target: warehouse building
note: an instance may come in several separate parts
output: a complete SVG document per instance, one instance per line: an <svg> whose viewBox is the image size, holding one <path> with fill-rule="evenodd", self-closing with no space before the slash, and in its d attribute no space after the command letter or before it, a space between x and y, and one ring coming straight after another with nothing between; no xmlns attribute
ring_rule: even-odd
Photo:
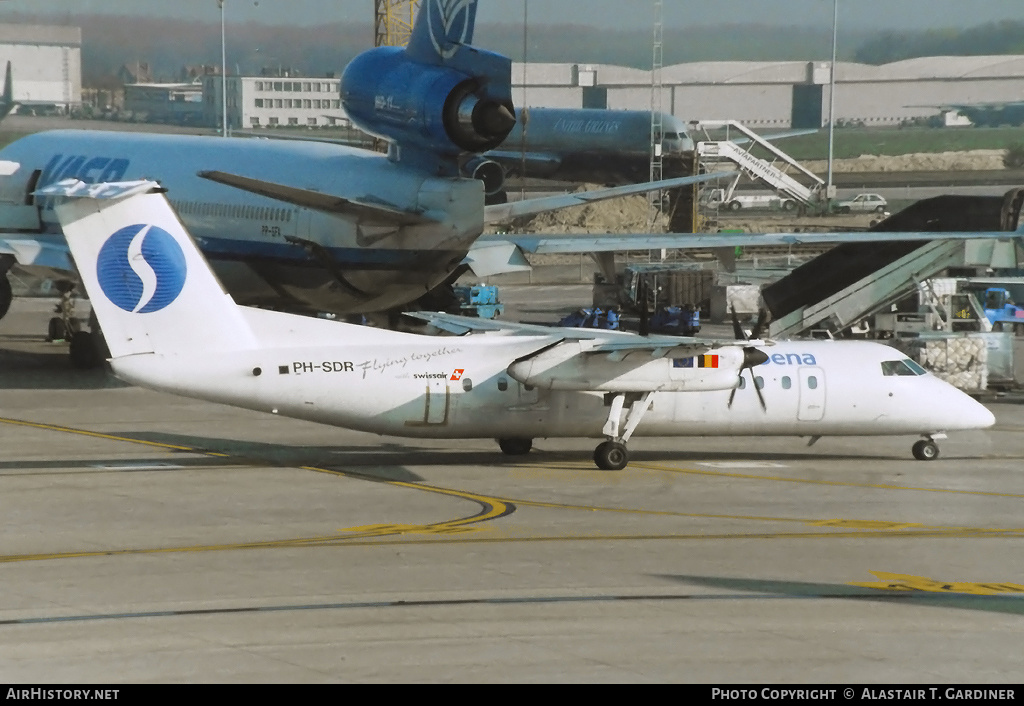
<svg viewBox="0 0 1024 706"><path fill-rule="evenodd" d="M64 112L81 103L81 29L77 27L47 25L0 24L0 68L10 61L12 66L13 99L23 105L22 110L56 108Z"/></svg>
<svg viewBox="0 0 1024 706"><path fill-rule="evenodd" d="M924 57L878 66L847 62L837 62L835 120L872 125L897 125L905 121L937 115L942 106L1024 100L1024 56L979 56L971 57ZM734 119L756 128L820 127L828 121L830 62L743 62L695 62L664 67L661 72L662 110L685 120ZM513 65L514 99L517 105L575 108L583 107L640 110L651 109L652 71L609 65L552 64Z"/></svg>

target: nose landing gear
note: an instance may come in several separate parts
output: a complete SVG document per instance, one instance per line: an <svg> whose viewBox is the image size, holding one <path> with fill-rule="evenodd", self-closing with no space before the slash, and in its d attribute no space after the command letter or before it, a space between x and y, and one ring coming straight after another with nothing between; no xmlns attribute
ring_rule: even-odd
<svg viewBox="0 0 1024 706"><path fill-rule="evenodd" d="M946 438L946 434L931 434L915 443L912 448L913 455L917 460L930 461L939 458L939 448L934 439L939 439Z"/></svg>

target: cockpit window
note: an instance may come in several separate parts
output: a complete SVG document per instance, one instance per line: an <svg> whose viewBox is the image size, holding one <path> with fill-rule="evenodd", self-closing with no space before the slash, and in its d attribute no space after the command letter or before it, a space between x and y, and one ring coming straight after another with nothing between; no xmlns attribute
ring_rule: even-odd
<svg viewBox="0 0 1024 706"><path fill-rule="evenodd" d="M909 359L892 361L885 361L881 363L883 376L919 376L927 373L920 365Z"/></svg>
<svg viewBox="0 0 1024 706"><path fill-rule="evenodd" d="M914 361L910 359L906 359L904 362L910 369L914 371L916 375L926 375L928 371Z"/></svg>

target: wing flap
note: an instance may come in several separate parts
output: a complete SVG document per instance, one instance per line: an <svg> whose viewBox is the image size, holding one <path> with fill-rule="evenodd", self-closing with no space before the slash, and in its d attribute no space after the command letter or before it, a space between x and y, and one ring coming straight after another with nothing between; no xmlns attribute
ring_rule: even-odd
<svg viewBox="0 0 1024 706"><path fill-rule="evenodd" d="M404 226L436 223L438 220L421 213L406 211L384 203L371 203L320 192L219 171L204 171L197 173L200 177L219 183L277 200L312 209L356 218L366 225Z"/></svg>

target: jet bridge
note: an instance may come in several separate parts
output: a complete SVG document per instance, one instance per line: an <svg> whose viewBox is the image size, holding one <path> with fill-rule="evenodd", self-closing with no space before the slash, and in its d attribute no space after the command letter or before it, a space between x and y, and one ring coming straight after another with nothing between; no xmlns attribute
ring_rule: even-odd
<svg viewBox="0 0 1024 706"><path fill-rule="evenodd" d="M927 242L848 243L839 245L762 290L762 298L771 316L770 335L776 338L794 337L818 327L837 333L857 324L867 317L890 306L917 289L921 282L951 267L974 266L1015 267L1017 252L1013 242L939 239ZM870 229L885 232L916 231L946 232L1016 230L1024 189L1014 189L1004 197L942 196L921 201Z"/></svg>
<svg viewBox="0 0 1024 706"><path fill-rule="evenodd" d="M824 181L768 140L734 120L703 120L696 124L704 130L726 128L729 132L735 131L745 136L737 140L707 141L697 143L697 152L703 162L733 162L739 169L737 176L725 190L724 204L731 199L741 176L745 175L756 183L764 184L782 196L808 206L820 204ZM751 153L754 147L761 147L773 157L769 160L760 158ZM806 185L788 173L789 168L799 172L810 185Z"/></svg>

